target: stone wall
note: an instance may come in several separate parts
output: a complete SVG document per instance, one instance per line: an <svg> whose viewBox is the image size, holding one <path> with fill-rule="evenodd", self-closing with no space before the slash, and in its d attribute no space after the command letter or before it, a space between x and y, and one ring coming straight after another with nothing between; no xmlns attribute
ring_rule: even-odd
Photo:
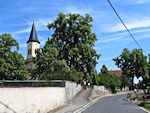
<svg viewBox="0 0 150 113"><path fill-rule="evenodd" d="M61 88L55 87L56 88L50 87L41 87L37 88L0 88L0 113L46 113L51 110L60 106L64 105L66 101L66 93L65 88Z"/></svg>
<svg viewBox="0 0 150 113"><path fill-rule="evenodd" d="M76 94L82 90L82 86L79 84L77 84L72 82L66 81L68 82L65 82L66 96L67 101L70 101Z"/></svg>
<svg viewBox="0 0 150 113"><path fill-rule="evenodd" d="M91 95L90 99L96 98L97 97L106 95L111 94L112 94L111 89L104 88L106 87L104 86L93 86L92 94Z"/></svg>
<svg viewBox="0 0 150 113"><path fill-rule="evenodd" d="M97 91L102 92L106 94L111 94L111 92L112 94L111 89L108 89L104 86L94 86L94 91Z"/></svg>
<svg viewBox="0 0 150 113"><path fill-rule="evenodd" d="M0 88L0 113L46 113L58 107L63 105L67 102L71 100L77 93L81 91L82 87L79 83L78 85L75 83L66 81L64 87L6 87Z"/></svg>

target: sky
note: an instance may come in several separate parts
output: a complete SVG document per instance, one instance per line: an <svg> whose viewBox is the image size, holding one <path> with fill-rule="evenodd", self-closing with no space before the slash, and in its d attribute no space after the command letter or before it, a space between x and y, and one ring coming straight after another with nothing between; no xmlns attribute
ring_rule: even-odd
<svg viewBox="0 0 150 113"><path fill-rule="evenodd" d="M71 13L77 13L83 16L87 13L93 18L92 27L92 32L96 34L98 40L95 44L95 48L98 54L102 54L95 69L99 72L103 64L107 66L109 70L119 70L112 59L120 55L124 48L129 48L127 49L131 50L139 47L136 44L125 29L116 15L106 0L0 0L0 35L4 33L11 33L12 37L16 39L20 46L19 53L21 53L26 60L27 52L27 45L26 43L29 38L30 33L33 21L35 18L35 25L37 32L38 38L41 43L40 47L42 48L49 37L51 38L53 31L48 29L47 25L55 20L59 13L62 12L66 14ZM150 48L149 44L150 40L150 0L110 0L113 5L120 15L124 22L143 49L148 53L150 52Z"/></svg>

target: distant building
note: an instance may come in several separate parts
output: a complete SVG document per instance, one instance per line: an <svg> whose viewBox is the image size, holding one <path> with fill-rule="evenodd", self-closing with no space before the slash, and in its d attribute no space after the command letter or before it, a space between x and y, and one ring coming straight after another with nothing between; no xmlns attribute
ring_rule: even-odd
<svg viewBox="0 0 150 113"><path fill-rule="evenodd" d="M115 74L119 77L123 76L122 75L122 70L112 70L108 72L114 74Z"/></svg>
<svg viewBox="0 0 150 113"><path fill-rule="evenodd" d="M28 69L32 69L36 66L35 65L32 61L35 56L36 58L36 50L39 49L40 45L40 41L39 43L38 39L35 26L34 24L34 20L33 23L30 35L29 40L27 42L27 53L26 64Z"/></svg>

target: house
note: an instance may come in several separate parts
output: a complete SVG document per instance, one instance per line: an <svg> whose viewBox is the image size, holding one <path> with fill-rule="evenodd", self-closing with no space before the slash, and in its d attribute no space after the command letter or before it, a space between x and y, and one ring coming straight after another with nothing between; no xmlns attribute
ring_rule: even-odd
<svg viewBox="0 0 150 113"><path fill-rule="evenodd" d="M36 29L34 24L34 20L33 23L31 31L30 36L27 42L27 55L26 62L25 60L28 69L32 69L36 66L35 65L32 61L35 56L36 58L36 50L39 49L40 45L40 43L37 36Z"/></svg>
<svg viewBox="0 0 150 113"><path fill-rule="evenodd" d="M122 70L112 70L108 72L114 74L115 74L119 77L123 76L122 75Z"/></svg>

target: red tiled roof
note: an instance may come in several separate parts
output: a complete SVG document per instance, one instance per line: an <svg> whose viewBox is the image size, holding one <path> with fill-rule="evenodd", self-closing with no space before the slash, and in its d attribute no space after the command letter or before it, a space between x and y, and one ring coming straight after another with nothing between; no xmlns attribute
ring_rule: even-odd
<svg viewBox="0 0 150 113"><path fill-rule="evenodd" d="M108 72L114 74L115 74L119 77L123 76L122 75L122 70L112 70Z"/></svg>

